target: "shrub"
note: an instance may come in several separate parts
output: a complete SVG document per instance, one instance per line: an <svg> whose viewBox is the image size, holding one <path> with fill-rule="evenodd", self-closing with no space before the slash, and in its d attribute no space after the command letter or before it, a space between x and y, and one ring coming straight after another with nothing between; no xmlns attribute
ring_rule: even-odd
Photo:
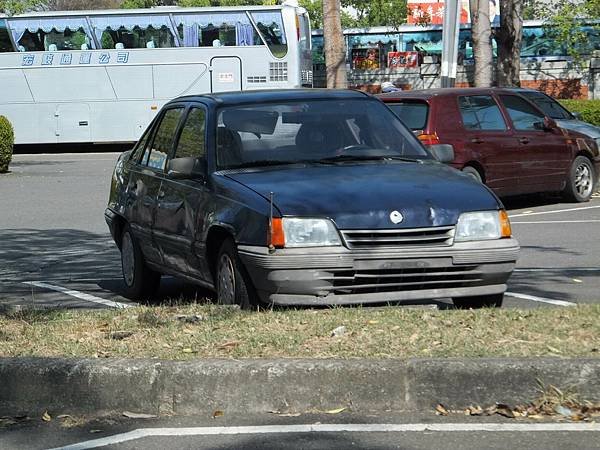
<svg viewBox="0 0 600 450"><path fill-rule="evenodd" d="M560 103L567 108L570 112L579 112L583 121L590 123L597 126L600 126L600 100L560 100Z"/></svg>
<svg viewBox="0 0 600 450"><path fill-rule="evenodd" d="M0 115L0 173L7 172L9 164L12 158L14 141L14 133L13 128L11 124L6 117Z"/></svg>

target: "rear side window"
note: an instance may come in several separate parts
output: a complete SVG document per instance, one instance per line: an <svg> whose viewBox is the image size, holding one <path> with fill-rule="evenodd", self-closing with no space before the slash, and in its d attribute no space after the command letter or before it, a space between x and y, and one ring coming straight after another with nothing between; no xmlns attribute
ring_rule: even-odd
<svg viewBox="0 0 600 450"><path fill-rule="evenodd" d="M486 131L501 130L506 130L506 126L499 107L491 96L479 95L481 96L462 96L458 98L459 106L464 128L468 130L482 130Z"/></svg>
<svg viewBox="0 0 600 450"><path fill-rule="evenodd" d="M9 52L13 51L13 47L9 35L6 25L6 21L4 19L0 19L0 52Z"/></svg>
<svg viewBox="0 0 600 450"><path fill-rule="evenodd" d="M171 150L175 133L180 119L183 112L183 108L168 109L163 116L156 132L151 146L146 149L143 160L143 164L156 169L164 170L168 156Z"/></svg>
<svg viewBox="0 0 600 450"><path fill-rule="evenodd" d="M388 103L388 105L392 110L401 120L406 126L412 130L423 130L426 128L429 109L429 105L425 102L401 102L397 103Z"/></svg>
<svg viewBox="0 0 600 450"><path fill-rule="evenodd" d="M527 130L536 130L535 124L544 121L544 115L538 111L530 104L525 100L519 97L510 95L502 95L500 98L504 105L511 119L516 130L526 131Z"/></svg>
<svg viewBox="0 0 600 450"><path fill-rule="evenodd" d="M521 94L544 112L545 114L553 119L572 119L572 115L554 99L540 92L522 92Z"/></svg>

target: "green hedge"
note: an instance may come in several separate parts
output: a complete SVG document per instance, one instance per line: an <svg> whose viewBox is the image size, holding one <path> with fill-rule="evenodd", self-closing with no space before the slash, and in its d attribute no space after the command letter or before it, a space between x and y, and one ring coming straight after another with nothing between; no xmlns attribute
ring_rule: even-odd
<svg viewBox="0 0 600 450"><path fill-rule="evenodd" d="M10 161L11 162L12 158L14 142L14 133L13 128L11 124L6 117L0 115L0 173L7 172Z"/></svg>
<svg viewBox="0 0 600 450"><path fill-rule="evenodd" d="M593 124L600 127L600 100L560 100L560 103L567 108L570 112L579 112L581 115L583 121Z"/></svg>

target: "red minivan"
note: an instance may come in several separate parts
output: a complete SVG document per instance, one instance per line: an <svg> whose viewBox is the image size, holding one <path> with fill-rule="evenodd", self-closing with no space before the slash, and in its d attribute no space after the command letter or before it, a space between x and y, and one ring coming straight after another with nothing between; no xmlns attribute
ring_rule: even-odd
<svg viewBox="0 0 600 450"><path fill-rule="evenodd" d="M559 128L555 121L518 93L523 89L489 88L447 88L416 91L402 91L379 95L380 99L388 105L425 145L450 144L454 151L454 159L451 165L483 182L501 196L542 192L563 192L568 199L581 202L590 200L596 186L600 165L600 157L597 143L583 134Z"/></svg>

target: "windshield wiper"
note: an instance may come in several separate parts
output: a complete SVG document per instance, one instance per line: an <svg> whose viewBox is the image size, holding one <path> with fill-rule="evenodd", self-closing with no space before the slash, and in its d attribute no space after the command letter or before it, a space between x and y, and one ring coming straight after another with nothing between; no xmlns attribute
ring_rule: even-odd
<svg viewBox="0 0 600 450"><path fill-rule="evenodd" d="M364 155L358 155L343 154L319 159L314 162L325 163L331 163L349 161L375 161L390 160L408 162L420 163L423 161L419 159L392 155L380 155L376 156Z"/></svg>
<svg viewBox="0 0 600 450"><path fill-rule="evenodd" d="M301 161L295 161L273 160L258 160L254 161L251 161L238 164L227 167L226 170L238 169L243 168L262 167L266 166L287 165L301 163Z"/></svg>

